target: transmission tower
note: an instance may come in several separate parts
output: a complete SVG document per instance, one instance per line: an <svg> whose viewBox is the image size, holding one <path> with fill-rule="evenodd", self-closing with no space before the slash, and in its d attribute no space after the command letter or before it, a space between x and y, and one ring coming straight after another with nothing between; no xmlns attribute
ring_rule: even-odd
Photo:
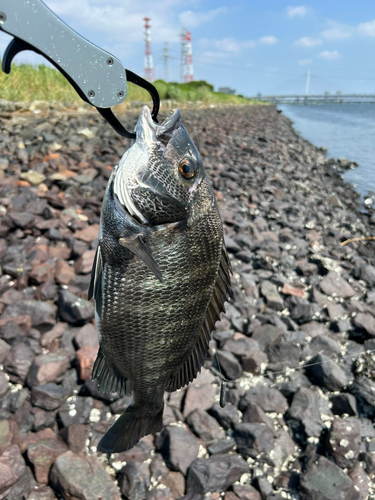
<svg viewBox="0 0 375 500"><path fill-rule="evenodd" d="M170 78L169 71L169 59L170 57L168 49L168 42L165 42L163 51L164 65L164 78L165 82L168 82Z"/></svg>
<svg viewBox="0 0 375 500"><path fill-rule="evenodd" d="M183 73L184 77L183 79L184 83L195 80L194 79L193 68L192 49L191 38L191 33L187 31L185 37L185 52L184 65L184 69Z"/></svg>
<svg viewBox="0 0 375 500"><path fill-rule="evenodd" d="M181 50L180 69L180 81L183 82L184 80L184 65L185 61L186 43L186 34L187 32L185 28L183 28L181 34L180 33L181 41Z"/></svg>
<svg viewBox="0 0 375 500"><path fill-rule="evenodd" d="M144 78L149 81L154 81L154 69L152 53L151 48L151 38L150 29L151 25L149 24L150 18L146 17L144 19L145 23L144 27L145 27L145 47L144 70Z"/></svg>

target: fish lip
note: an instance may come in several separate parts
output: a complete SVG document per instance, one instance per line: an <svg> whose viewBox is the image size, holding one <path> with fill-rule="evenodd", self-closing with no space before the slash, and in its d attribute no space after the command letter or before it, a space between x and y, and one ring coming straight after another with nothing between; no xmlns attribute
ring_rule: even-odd
<svg viewBox="0 0 375 500"><path fill-rule="evenodd" d="M163 121L160 125L155 122L152 117L151 112L148 106L143 106L135 129L137 138L136 141L142 141L148 138L148 141L161 143L166 147L175 131L177 131L181 124L181 113L179 109L175 109L173 113Z"/></svg>

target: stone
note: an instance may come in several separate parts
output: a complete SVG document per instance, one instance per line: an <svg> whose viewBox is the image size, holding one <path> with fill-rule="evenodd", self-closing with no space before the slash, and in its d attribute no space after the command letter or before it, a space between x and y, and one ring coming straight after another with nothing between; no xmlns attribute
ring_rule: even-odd
<svg viewBox="0 0 375 500"><path fill-rule="evenodd" d="M26 465L24 460L17 445L12 445L0 454L0 498L3 499L8 498L8 494L10 493L12 488L26 472Z"/></svg>
<svg viewBox="0 0 375 500"><path fill-rule="evenodd" d="M360 274L359 278L362 280L366 281L369 286L373 287L375 284L375 267L371 265L365 265L360 268Z"/></svg>
<svg viewBox="0 0 375 500"><path fill-rule="evenodd" d="M337 272L333 271L329 271L327 275L323 279L320 283L320 287L324 293L331 296L335 296L345 298L349 298L353 297L356 293L346 280L341 277Z"/></svg>
<svg viewBox="0 0 375 500"><path fill-rule="evenodd" d="M88 421L92 409L94 404L93 398L89 397L75 396L75 395L68 398L66 402L62 404L58 411L58 416L63 426L67 427L73 424L84 424Z"/></svg>
<svg viewBox="0 0 375 500"><path fill-rule="evenodd" d="M337 465L342 468L349 468L355 465L359 455L361 442L361 432L359 420L354 418L335 418L332 423L332 424L329 436L329 449Z"/></svg>
<svg viewBox="0 0 375 500"><path fill-rule="evenodd" d="M227 439L214 441L209 444L208 443L207 450L211 456L212 455L213 455L229 453L231 451L235 448L236 444L235 440L231 438Z"/></svg>
<svg viewBox="0 0 375 500"><path fill-rule="evenodd" d="M307 371L310 375L311 380L316 384L322 387L324 387L331 391L338 391L345 387L348 383L347 375L339 366L326 356L322 354L318 354L311 359L308 363L310 366Z"/></svg>
<svg viewBox="0 0 375 500"><path fill-rule="evenodd" d="M252 373L258 375L262 373L263 369L267 364L268 359L266 354L259 350L257 350L250 354L249 354L241 359L242 368L245 372Z"/></svg>
<svg viewBox="0 0 375 500"><path fill-rule="evenodd" d="M0 364L2 364L7 357L11 349L11 347L7 342L2 339L0 339Z"/></svg>
<svg viewBox="0 0 375 500"><path fill-rule="evenodd" d="M312 338L311 342L306 346L303 352L303 356L310 355L319 354L323 354L331 358L336 355L337 356L341 356L341 350L339 344L335 340L328 337L324 335L317 335Z"/></svg>
<svg viewBox="0 0 375 500"><path fill-rule="evenodd" d="M351 394L345 393L333 394L330 398L331 406L331 410L333 414L341 416L345 414L349 416L356 416L358 415L356 398Z"/></svg>
<svg viewBox="0 0 375 500"><path fill-rule="evenodd" d="M215 388L211 384L207 384L199 385L190 384L187 389L184 403L183 414L185 417L190 413L196 409L207 410L211 407L215 400Z"/></svg>
<svg viewBox="0 0 375 500"><path fill-rule="evenodd" d="M319 408L319 398L317 393L306 387L301 387L294 395L292 402L287 414L287 422L295 437L297 434L309 437L316 437L320 436L322 423Z"/></svg>
<svg viewBox="0 0 375 500"><path fill-rule="evenodd" d="M91 273L92 268L93 266L96 250L86 250L81 256L75 263L74 266L74 270L76 274L86 274Z"/></svg>
<svg viewBox="0 0 375 500"><path fill-rule="evenodd" d="M199 450L200 442L187 428L171 426L166 426L155 439L155 445L157 450L161 452L163 456L167 459L170 464L170 468L175 471L178 471L185 475L191 463L197 458Z"/></svg>
<svg viewBox="0 0 375 500"><path fill-rule="evenodd" d="M37 432L31 432L26 435L25 435L20 438L19 445L21 452L24 453L29 445L37 443L39 441L46 439L57 439L57 437L53 430L49 428L47 428Z"/></svg>
<svg viewBox="0 0 375 500"><path fill-rule="evenodd" d="M375 401L374 397L375 391L375 382L365 377L360 376L356 377L353 383L350 387L350 391L356 398L358 404L361 411L361 416L371 418L375 418Z"/></svg>
<svg viewBox="0 0 375 500"><path fill-rule="evenodd" d="M241 358L249 355L255 351L259 350L259 346L258 342L251 338L238 334L238 338L231 338L224 343L223 350L228 351L235 355L236 357Z"/></svg>
<svg viewBox="0 0 375 500"><path fill-rule="evenodd" d="M93 303L78 297L69 291L67 290L59 290L58 306L59 314L61 318L69 323L74 324L81 324L92 319L95 314L95 307Z"/></svg>
<svg viewBox="0 0 375 500"><path fill-rule="evenodd" d="M55 495L53 491L50 487L46 486L36 486L27 497L26 500L54 500L56 499Z"/></svg>
<svg viewBox="0 0 375 500"><path fill-rule="evenodd" d="M282 311L284 308L284 303L282 298L279 294L275 285L269 281L265 280L261 283L260 292L265 297L267 305L268 306L278 311Z"/></svg>
<svg viewBox="0 0 375 500"><path fill-rule="evenodd" d="M273 488L271 484L266 477L262 476L258 476L254 479L253 483L260 493L262 499L266 499L270 497L270 496L273 492Z"/></svg>
<svg viewBox="0 0 375 500"><path fill-rule="evenodd" d="M43 263L39 263L33 266L32 270L29 274L30 281L33 285L37 285L48 281L49 282L53 281L55 277L55 267L52 263L44 262Z"/></svg>
<svg viewBox="0 0 375 500"><path fill-rule="evenodd" d="M249 466L242 458L235 455L216 455L207 459L199 458L194 461L189 468L187 476L186 489L187 493L195 493L203 495L208 492L220 492L224 491L233 484L245 473L249 472Z"/></svg>
<svg viewBox="0 0 375 500"><path fill-rule="evenodd" d="M47 484L49 480L49 475L50 469L56 458L67 451L67 446L56 439L45 439L29 445L27 448L27 456L32 465L33 465L35 477L40 484Z"/></svg>
<svg viewBox="0 0 375 500"><path fill-rule="evenodd" d="M319 456L317 460L311 461L308 465L306 472L302 476L300 489L302 500L359 500L359 493L356 489L354 484L350 478L335 464L323 456Z"/></svg>
<svg viewBox="0 0 375 500"><path fill-rule="evenodd" d="M61 338L64 333L69 327L68 323L64 323L58 322L54 327L43 334L41 338L40 342L43 347L49 347L55 341Z"/></svg>
<svg viewBox="0 0 375 500"><path fill-rule="evenodd" d="M327 330L323 324L315 321L310 321L312 322L305 323L300 326L300 329L305 332L307 336L314 337L320 335L324 336L327 332Z"/></svg>
<svg viewBox="0 0 375 500"><path fill-rule="evenodd" d="M277 389L271 388L265 385L261 384L257 384L249 389L245 394L241 400L239 407L241 411L245 411L249 403L255 403L259 405L264 411L269 412L284 413L288 408L288 404L287 400Z"/></svg>
<svg viewBox="0 0 375 500"><path fill-rule="evenodd" d="M364 313L360 312L355 316L354 321L355 326L359 328L364 330L371 338L375 338L375 319L373 315L369 313Z"/></svg>
<svg viewBox="0 0 375 500"><path fill-rule="evenodd" d="M271 418L267 416L260 406L254 403L250 402L246 408L243 415L242 421L243 423L252 422L264 423L273 433L274 431L274 427Z"/></svg>
<svg viewBox="0 0 375 500"><path fill-rule="evenodd" d="M36 356L27 376L27 382L30 387L32 387L46 384L50 382L57 382L61 381L64 375L70 367L70 360L65 350L60 349L55 352L49 352L43 355Z"/></svg>
<svg viewBox="0 0 375 500"><path fill-rule="evenodd" d="M32 387L31 394L31 400L33 405L41 408L47 411L55 410L60 407L60 405L64 403L69 396L70 392L60 385L53 383L48 383L46 384Z"/></svg>
<svg viewBox="0 0 375 500"><path fill-rule="evenodd" d="M251 338L257 341L260 347L260 351L265 351L272 341L273 343L285 333L279 327L269 324L265 324L263 325L255 327L253 332Z"/></svg>
<svg viewBox="0 0 375 500"><path fill-rule="evenodd" d="M261 498L260 494L253 486L249 485L234 484L233 487L233 492L242 500L261 500Z"/></svg>
<svg viewBox="0 0 375 500"><path fill-rule="evenodd" d="M234 405L228 402L223 409L219 404L220 403L215 403L209 410L209 412L218 422L223 429L227 430L236 426L239 422L239 417L237 409Z"/></svg>
<svg viewBox="0 0 375 500"><path fill-rule="evenodd" d="M217 350L216 355L221 369L224 373L225 377L230 380L235 380L239 378L242 373L242 369L241 365L234 355L230 351L225 351Z"/></svg>
<svg viewBox="0 0 375 500"><path fill-rule="evenodd" d="M185 491L185 478L181 473L177 472L170 472L162 478L159 484L164 485L170 490L174 499L180 499L183 495Z"/></svg>
<svg viewBox="0 0 375 500"><path fill-rule="evenodd" d="M35 300L21 300L7 307L4 311L3 318L16 317L22 315L27 315L31 316L32 327L39 327L51 325L54 325L56 321L56 307L54 304L47 302L43 302Z"/></svg>
<svg viewBox="0 0 375 500"><path fill-rule="evenodd" d="M273 434L265 424L261 423L243 423L238 425L237 425L234 431L233 436L237 444L238 452L245 458L251 457L252 458L256 458L258 454L264 452L268 453L273 449L274 443L274 438Z"/></svg>
<svg viewBox="0 0 375 500"><path fill-rule="evenodd" d="M58 457L53 465L50 476L50 481L53 488L56 492L60 493L65 500L69 500L73 498L78 498L81 500L96 500L100 498L103 500L120 500L120 493L116 484L105 468L94 455L83 457L77 455L69 450Z"/></svg>
<svg viewBox="0 0 375 500"><path fill-rule="evenodd" d="M90 226L88 226L84 229L75 232L74 236L78 239L83 241L89 243L93 241L97 238L98 238L99 230L99 224L94 224Z"/></svg>
<svg viewBox="0 0 375 500"><path fill-rule="evenodd" d="M56 412L54 411L46 411L38 407L33 407L31 411L34 418L32 429L35 432L48 428L52 428L55 424Z"/></svg>
<svg viewBox="0 0 375 500"><path fill-rule="evenodd" d="M0 371L0 398L2 398L7 392L9 388L10 387L8 378L4 372L2 371Z"/></svg>
<svg viewBox="0 0 375 500"><path fill-rule="evenodd" d="M65 285L68 285L72 279L76 276L76 274L73 267L68 264L65 260L59 260L56 262L55 269L55 279L57 283Z"/></svg>
<svg viewBox="0 0 375 500"><path fill-rule="evenodd" d="M31 348L22 342L17 344L11 348L7 357L4 363L4 369L8 374L10 378L11 382L16 383L21 382L22 384L25 380L33 363L35 355Z"/></svg>
<svg viewBox="0 0 375 500"><path fill-rule="evenodd" d="M281 469L286 462L293 456L297 448L296 444L289 434L289 432L281 429L282 430L278 430L274 445L273 451L271 453L271 457L273 462L279 470Z"/></svg>
<svg viewBox="0 0 375 500"><path fill-rule="evenodd" d="M99 347L99 340L98 333L96 327L91 323L89 323L84 326L78 330L74 338L75 342L78 345L78 349L86 346Z"/></svg>
<svg viewBox="0 0 375 500"><path fill-rule="evenodd" d="M225 433L216 420L205 411L198 409L189 414L186 420L188 424L192 429L196 435L202 439L206 444L216 439L225 439Z"/></svg>
<svg viewBox="0 0 375 500"><path fill-rule="evenodd" d="M94 347L89 345L86 345L78 350L76 353L80 378L81 380L85 380L89 378L92 372L92 369L97 356L98 351L98 347Z"/></svg>
<svg viewBox="0 0 375 500"><path fill-rule="evenodd" d="M0 420L0 453L1 453L14 444L18 444L19 440L19 433L17 423L13 420L8 419Z"/></svg>
<svg viewBox="0 0 375 500"><path fill-rule="evenodd" d="M119 480L119 484L121 492L128 500L141 500L145 499L150 485L150 468L148 463L129 462L120 470Z"/></svg>
<svg viewBox="0 0 375 500"><path fill-rule="evenodd" d="M90 427L87 425L76 423L74 423L63 429L63 436L70 450L75 453L82 453L85 449L86 441L89 435Z"/></svg>
<svg viewBox="0 0 375 500"><path fill-rule="evenodd" d="M348 473L348 475L353 482L356 488L358 488L359 496L359 500L367 500L369 491L370 480L369 478L359 463L357 462L353 467Z"/></svg>

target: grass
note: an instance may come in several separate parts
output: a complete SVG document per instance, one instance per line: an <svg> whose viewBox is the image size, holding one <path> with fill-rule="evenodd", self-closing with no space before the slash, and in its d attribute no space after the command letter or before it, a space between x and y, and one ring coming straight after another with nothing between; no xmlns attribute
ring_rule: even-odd
<svg viewBox="0 0 375 500"><path fill-rule="evenodd" d="M13 64L10 75L0 72L0 99L11 101L31 102L36 100L53 101L65 104L77 104L83 102L68 81L54 68L43 65L34 66L25 64ZM196 81L183 84L172 82L165 82L160 79L153 83L157 89L162 100L172 100L182 104L188 102L200 102L204 104L218 103L231 104L257 104L257 102L240 96L230 95L214 91L213 86L204 81ZM149 93L129 82L128 87L128 94L125 102L137 101L144 102L150 101Z"/></svg>

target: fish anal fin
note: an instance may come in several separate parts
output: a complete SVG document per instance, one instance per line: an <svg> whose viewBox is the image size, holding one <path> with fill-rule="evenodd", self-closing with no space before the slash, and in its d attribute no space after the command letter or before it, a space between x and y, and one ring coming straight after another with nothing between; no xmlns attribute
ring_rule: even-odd
<svg viewBox="0 0 375 500"><path fill-rule="evenodd" d="M109 367L106 361L104 354L100 348L92 370L92 379L97 379L97 384L99 392L110 393L127 394L130 392L130 388L126 378L120 376L113 373L113 372Z"/></svg>
<svg viewBox="0 0 375 500"><path fill-rule="evenodd" d="M169 381L166 391L171 392L179 389L194 380L200 371L208 354L209 343L211 339L211 333L214 329L215 323L220 320L220 313L225 311L224 302L229 299L230 291L228 280L231 272L229 259L225 247L223 246L221 259L218 273L214 289L212 293L210 302L206 310L206 313L196 345L189 357L184 363L179 370ZM224 283L222 276L227 278Z"/></svg>

